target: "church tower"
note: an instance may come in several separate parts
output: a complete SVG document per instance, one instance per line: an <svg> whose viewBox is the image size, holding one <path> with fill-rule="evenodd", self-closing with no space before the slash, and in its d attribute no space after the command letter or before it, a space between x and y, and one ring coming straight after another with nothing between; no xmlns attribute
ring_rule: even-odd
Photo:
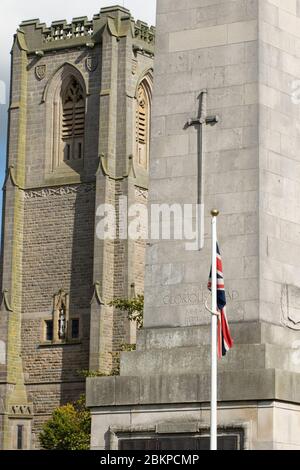
<svg viewBox="0 0 300 470"><path fill-rule="evenodd" d="M90 21L85 17L75 18L70 25L65 21L56 21L49 27L37 20L24 21L15 35L12 56L7 172L5 184L2 247L2 297L0 313L0 449L22 449L39 448L38 434L54 408L79 397L85 390L84 369L110 374L115 367L114 356L124 343L135 343L135 330L124 314L108 305L113 299L143 293L144 263L144 243L125 239L111 240L98 237L97 227L101 219L103 204L109 204L118 209L120 204L147 203L154 30L141 21L135 22L126 8L112 7L103 9Z"/></svg>
<svg viewBox="0 0 300 470"><path fill-rule="evenodd" d="M235 345L218 364L218 449L281 450L300 450L300 219L299 200L300 188L299 145L300 113L299 98L300 62L300 2L283 0L189 1L158 0L153 101L149 206L167 204L181 207L201 201L201 226L204 242L201 251L190 251L186 238L157 239L151 236L146 256L144 328L140 331L136 351L122 353L120 378L89 378L87 384L87 402L92 411L92 448L111 450L200 450L209 448L210 421L210 329L211 315L204 306L208 297L207 283L211 262L210 211L215 208L219 210L218 237L223 260L228 316Z"/></svg>

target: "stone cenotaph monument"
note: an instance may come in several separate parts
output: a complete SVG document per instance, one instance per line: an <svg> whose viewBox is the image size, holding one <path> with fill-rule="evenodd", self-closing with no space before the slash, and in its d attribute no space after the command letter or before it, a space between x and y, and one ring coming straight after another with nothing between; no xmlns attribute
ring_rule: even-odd
<svg viewBox="0 0 300 470"><path fill-rule="evenodd" d="M157 34L153 104L150 185L150 204L182 204L201 202L199 250L188 249L186 240L149 240L146 265L144 328L138 332L137 351L122 353L120 376L87 379L87 403L92 413L92 449L207 449L209 442L210 407L210 315L205 309L210 261L210 212L213 207L219 209L218 225L227 294L227 313L235 346L218 364L218 432L220 449L300 449L300 133L300 4L295 0L157 0Z"/></svg>

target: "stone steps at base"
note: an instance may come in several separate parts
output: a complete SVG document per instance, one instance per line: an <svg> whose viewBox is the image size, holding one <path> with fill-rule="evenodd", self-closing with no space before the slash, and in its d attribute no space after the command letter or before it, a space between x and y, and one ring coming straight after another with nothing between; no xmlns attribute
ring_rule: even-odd
<svg viewBox="0 0 300 470"><path fill-rule="evenodd" d="M120 376L100 378L87 378L87 406L91 408L106 408L110 410L112 406L123 406L156 405L188 403L208 403L210 399L210 373L200 373L198 374L166 375L146 376ZM275 369L261 370L226 371L218 373L218 401L223 402L262 401L281 401L300 404L300 374Z"/></svg>
<svg viewBox="0 0 300 470"><path fill-rule="evenodd" d="M169 349L161 349L141 351L125 352L121 354L121 375L125 376L129 376L185 374L185 373L196 374L200 372L205 372L210 370L210 345L205 345L198 347L181 347ZM218 367L220 371L230 371L250 369L270 369L274 368L296 372L300 372L300 350L284 348L278 345L262 344L256 344L244 345L238 344L233 347L224 358L218 361Z"/></svg>
<svg viewBox="0 0 300 470"><path fill-rule="evenodd" d="M137 341L137 349L141 351L159 349L170 349L178 347L187 347L203 345L210 345L210 324L198 326L190 326L175 328L143 328L138 332ZM280 325L263 322L244 322L234 323L229 315L230 327L235 344L275 344L283 346L297 344L299 339L299 331L289 329Z"/></svg>

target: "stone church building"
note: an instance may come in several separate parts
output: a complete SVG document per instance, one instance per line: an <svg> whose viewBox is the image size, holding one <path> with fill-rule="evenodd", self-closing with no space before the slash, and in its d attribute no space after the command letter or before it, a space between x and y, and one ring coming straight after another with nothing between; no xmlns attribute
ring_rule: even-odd
<svg viewBox="0 0 300 470"><path fill-rule="evenodd" d="M187 240L150 238L146 248L144 328L139 332L136 351L121 353L120 377L87 378L87 402L92 414L92 449L200 450L209 448L210 423L211 351L210 314L204 306L208 298L207 283L211 262L211 211L218 208L218 237L223 263L228 317L235 346L218 363L218 449L300 450L300 99L300 1L293 0L157 0L156 43L152 113L152 128L149 185L149 204L201 204L199 234L204 233L200 251L187 249Z"/></svg>
<svg viewBox="0 0 300 470"><path fill-rule="evenodd" d="M6 449L39 448L38 434L54 408L80 396L85 390L84 370L97 371L107 376L89 377L86 382L86 401L92 416L91 449L96 450L200 450L209 449L211 368L211 313L204 307L208 299L207 282L211 261L211 209L219 209L218 236L224 268L228 318L235 346L218 364L218 447L224 450L300 450L300 135L300 0L157 0L157 30L131 18L129 11L120 7L103 8L93 19L75 18L71 24L58 20L48 27L36 20L22 22L13 43L7 174L4 188L3 261L0 312L0 447ZM147 244L124 237L124 213L135 202L145 205L201 205L195 218L191 212L188 218L201 234L193 251L185 238L151 237ZM145 292L144 326L138 333L124 314L109 304L114 299ZM98 237L106 203L117 209L117 240ZM124 344L136 343L136 350L121 352L119 375L113 375L116 354Z"/></svg>
<svg viewBox="0 0 300 470"><path fill-rule="evenodd" d="M15 36L12 51L11 84L7 169L4 190L4 205L2 251L0 329L0 449L22 449L39 448L38 434L54 408L78 398L85 391L85 380L81 371L98 371L109 374L115 366L114 357L124 343L135 343L136 330L125 315L107 304L114 299L128 297L144 291L144 242L119 239L115 241L99 239L95 233L101 216L97 210L103 203L111 204L119 210L120 197L123 202L146 204L148 192L149 143L155 33L153 28L140 21L135 22L126 8L112 7L103 9L90 20L85 17L75 18L70 25L65 21L54 21L49 27L37 20L23 21Z"/></svg>

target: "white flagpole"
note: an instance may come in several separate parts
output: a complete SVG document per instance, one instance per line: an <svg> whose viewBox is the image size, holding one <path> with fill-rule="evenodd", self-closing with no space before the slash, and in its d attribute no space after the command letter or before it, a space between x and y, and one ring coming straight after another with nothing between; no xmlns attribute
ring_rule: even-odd
<svg viewBox="0 0 300 470"><path fill-rule="evenodd" d="M212 450L217 450L217 324L218 320L217 313L217 267L216 263L217 249L216 250L217 242L217 217L220 211L214 210L211 211L212 219L212 274L211 281L212 279L211 290L212 298L211 311L213 312L212 316L211 331L211 425L210 448Z"/></svg>

